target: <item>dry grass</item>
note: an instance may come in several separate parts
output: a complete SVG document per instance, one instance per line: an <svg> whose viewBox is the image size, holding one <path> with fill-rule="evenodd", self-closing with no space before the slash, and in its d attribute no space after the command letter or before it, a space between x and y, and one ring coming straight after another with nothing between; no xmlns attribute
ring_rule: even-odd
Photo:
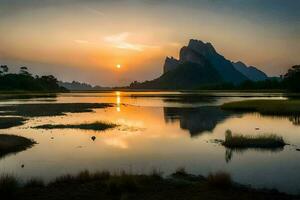
<svg viewBox="0 0 300 200"><path fill-rule="evenodd" d="M221 172L212 173L208 175L207 180L209 185L216 188L223 189L227 189L233 186L233 182L229 173L224 172L220 171Z"/></svg>
<svg viewBox="0 0 300 200"><path fill-rule="evenodd" d="M225 141L221 144L228 148L235 149L257 148L266 149L279 148L283 148L286 144L283 139L283 138L274 134L253 135L244 136L244 135L237 134L233 135L231 131L227 130L225 134Z"/></svg>
<svg viewBox="0 0 300 200"><path fill-rule="evenodd" d="M91 123L75 124L59 124L55 125L47 124L34 127L34 128L39 129L77 129L90 130L101 131L112 128L114 128L118 125L112 123L102 122L98 121L96 122Z"/></svg>

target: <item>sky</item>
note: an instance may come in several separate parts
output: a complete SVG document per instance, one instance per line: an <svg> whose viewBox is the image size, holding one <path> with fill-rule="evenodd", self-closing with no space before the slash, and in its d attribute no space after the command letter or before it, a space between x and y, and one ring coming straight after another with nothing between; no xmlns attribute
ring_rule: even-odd
<svg viewBox="0 0 300 200"><path fill-rule="evenodd" d="M59 80L68 81L75 80L103 86L119 86L126 85L135 80L139 81L150 80L162 74L162 68L166 56L172 56L178 58L179 49L188 43L189 39L196 39L212 43L218 52L233 61L242 61L248 65L252 65L264 71L270 76L277 76L286 72L289 67L296 64L300 64L300 0L0 0L0 64L7 64L13 72L22 66L27 66L32 73L41 75L48 74L54 74ZM116 68L118 64L122 68Z"/></svg>

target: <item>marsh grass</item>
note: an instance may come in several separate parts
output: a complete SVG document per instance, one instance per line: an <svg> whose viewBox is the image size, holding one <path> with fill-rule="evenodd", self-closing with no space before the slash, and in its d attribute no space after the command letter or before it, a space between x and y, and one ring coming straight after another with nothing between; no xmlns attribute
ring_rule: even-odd
<svg viewBox="0 0 300 200"><path fill-rule="evenodd" d="M208 185L219 189L227 189L231 187L232 187L233 183L232 179L229 173L221 171L214 173L210 173L207 178L207 181Z"/></svg>
<svg viewBox="0 0 300 200"><path fill-rule="evenodd" d="M300 113L300 100L298 99L291 99L289 100L251 100L232 102L226 103L221 106L222 109L235 111L246 112L257 112L264 115L275 115L282 116L295 115L299 115Z"/></svg>
<svg viewBox="0 0 300 200"><path fill-rule="evenodd" d="M11 135L4 134L0 134L0 157L10 153L14 153L25 150L28 148L32 147L32 146L37 143L31 139L26 138L21 136Z"/></svg>
<svg viewBox="0 0 300 200"><path fill-rule="evenodd" d="M27 120L26 118L18 117L0 117L0 129L5 129L17 126L23 125L26 120Z"/></svg>
<svg viewBox="0 0 300 200"><path fill-rule="evenodd" d="M233 149L242 149L253 148L266 149L270 149L283 148L286 144L282 137L274 134L253 135L248 135L246 136L238 134L233 135L231 131L227 130L225 134L225 141L222 142L222 145L228 148Z"/></svg>
<svg viewBox="0 0 300 200"><path fill-rule="evenodd" d="M177 177L183 177L188 176L188 173L187 173L185 168L184 167L181 167L177 168L173 174L172 175L172 176Z"/></svg>
<svg viewBox="0 0 300 200"><path fill-rule="evenodd" d="M76 124L56 124L58 125L47 124L34 127L32 128L41 129L80 129L87 130L102 131L108 129L114 128L119 125L111 123L97 121L97 122L90 123Z"/></svg>
<svg viewBox="0 0 300 200"><path fill-rule="evenodd" d="M1 200L2 198L7 199L12 198L14 194L18 189L19 188L19 184L18 180L14 176L6 174L4 174L0 176L0 190Z"/></svg>
<svg viewBox="0 0 300 200"><path fill-rule="evenodd" d="M39 179L31 179L23 184L13 176L7 175L0 176L0 197L6 199L26 199L30 200L39 199L133 199L186 199L245 199L249 200L255 197L259 199L280 199L291 199L294 197L287 195L272 191L268 192L254 189L236 184L232 180L230 174L223 172L210 173L207 178L186 174L185 176L177 178L157 178L157 173L151 174L133 174L122 171L114 173L103 171L92 173L85 170L75 175L68 174L61 176L46 184ZM185 174L186 172L181 167L176 173Z"/></svg>
<svg viewBox="0 0 300 200"><path fill-rule="evenodd" d="M52 116L58 116L65 115L65 113L72 113L91 112L94 110L92 109L101 108L105 108L110 107L114 104L100 103L42 103L40 104L22 104L14 105L2 106L0 107L0 111L7 113L10 113L10 115L15 115L27 117Z"/></svg>
<svg viewBox="0 0 300 200"><path fill-rule="evenodd" d="M43 180L39 178L31 178L31 179L27 181L24 185L25 188L41 188L45 186L45 184Z"/></svg>

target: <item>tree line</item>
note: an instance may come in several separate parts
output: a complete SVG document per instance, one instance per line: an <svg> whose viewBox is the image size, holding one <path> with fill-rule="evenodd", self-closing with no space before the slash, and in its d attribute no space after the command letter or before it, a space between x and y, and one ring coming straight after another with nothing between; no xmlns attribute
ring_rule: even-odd
<svg viewBox="0 0 300 200"><path fill-rule="evenodd" d="M18 73L9 73L9 67L6 65L1 65L0 68L0 91L31 91L52 92L59 92L68 91L64 88L58 85L58 81L53 75L41 76L36 75L34 76L29 72L28 68L24 66L20 68Z"/></svg>

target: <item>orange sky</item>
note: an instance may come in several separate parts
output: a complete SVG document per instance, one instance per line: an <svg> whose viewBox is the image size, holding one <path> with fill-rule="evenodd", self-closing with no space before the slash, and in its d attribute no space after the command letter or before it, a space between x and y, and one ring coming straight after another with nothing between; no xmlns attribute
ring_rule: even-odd
<svg viewBox="0 0 300 200"><path fill-rule="evenodd" d="M181 1L154 1L118 0L101 2L90 0L85 1L77 0L51 1L43 0L41 4L35 0L28 0L26 4L20 0L11 1L5 0L0 0L1 5L0 12L0 58L1 64L7 64L13 68L25 65L38 74L50 73L56 75L59 79L68 81L77 80L106 86L111 85L125 85L135 80L141 81L154 78L161 74L163 62L166 56L178 57L178 53L181 46L186 45L189 39L193 38L212 43L219 52L229 59L236 61L241 60L250 65L257 66L270 75L278 75L284 73L289 66L300 63L299 53L300 48L299 29L299 15L291 16L292 9L296 9L299 4L288 0L289 7L277 7L269 2L270 8L261 8L254 0L253 4L243 5L234 0L228 0L228 6L217 0L211 2L206 0L197 1L189 0L185 3ZM120 69L115 68L117 64L122 65Z"/></svg>

